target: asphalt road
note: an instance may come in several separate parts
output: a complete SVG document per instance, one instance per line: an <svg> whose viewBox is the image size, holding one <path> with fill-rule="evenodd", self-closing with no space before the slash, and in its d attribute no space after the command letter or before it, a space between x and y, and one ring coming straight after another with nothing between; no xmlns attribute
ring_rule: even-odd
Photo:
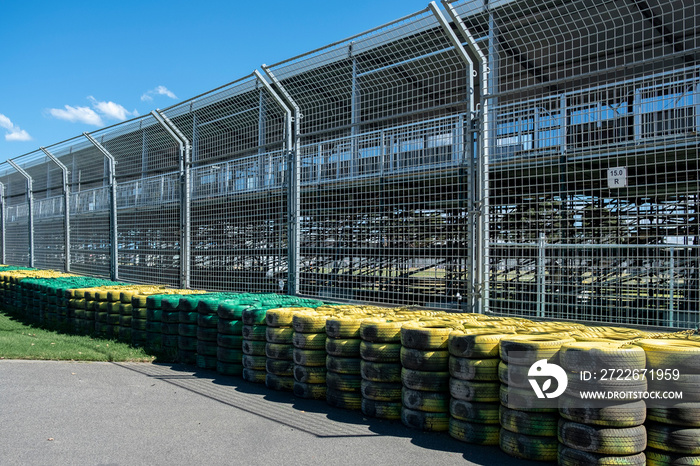
<svg viewBox="0 0 700 466"><path fill-rule="evenodd" d="M0 360L0 465L219 465L315 465L504 465L528 465L543 464L517 460L504 454L496 447L479 447L456 441L446 433L429 433L408 429L399 422L364 417L361 413L333 408L321 401L305 400L233 377L227 377L188 366L126 363L90 363Z"/></svg>

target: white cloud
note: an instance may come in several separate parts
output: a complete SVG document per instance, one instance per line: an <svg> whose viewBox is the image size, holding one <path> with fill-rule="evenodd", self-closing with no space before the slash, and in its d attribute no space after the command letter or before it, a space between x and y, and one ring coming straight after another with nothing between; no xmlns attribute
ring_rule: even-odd
<svg viewBox="0 0 700 466"><path fill-rule="evenodd" d="M6 130L5 139L7 141L28 141L32 139L30 135L24 130L23 130L18 126L12 123L12 121L6 116L0 113L0 127Z"/></svg>
<svg viewBox="0 0 700 466"><path fill-rule="evenodd" d="M48 110L49 114L55 118L65 120L71 122L79 122L96 126L104 126L102 118L92 109L88 107L75 107L68 105L64 105L65 109L59 109L53 108Z"/></svg>
<svg viewBox="0 0 700 466"><path fill-rule="evenodd" d="M144 93L141 97L141 101L152 101L154 95L164 95L172 99L177 99L177 96L171 91L164 86L160 85L155 88Z"/></svg>
<svg viewBox="0 0 700 466"><path fill-rule="evenodd" d="M111 101L106 102L104 101L98 101L92 96L88 96L88 98L92 103L94 109L105 117L118 120L123 121L130 117L139 115L137 111L135 110L131 112L127 111L125 107Z"/></svg>
<svg viewBox="0 0 700 466"><path fill-rule="evenodd" d="M79 122L100 127L105 125L104 119L110 119L123 121L130 117L139 116L138 110L129 111L121 105L111 101L99 101L92 96L87 96L88 100L92 103L92 108L85 106L75 106L65 105L63 109L55 109L57 108L48 109L48 113L55 118L65 120L71 122Z"/></svg>

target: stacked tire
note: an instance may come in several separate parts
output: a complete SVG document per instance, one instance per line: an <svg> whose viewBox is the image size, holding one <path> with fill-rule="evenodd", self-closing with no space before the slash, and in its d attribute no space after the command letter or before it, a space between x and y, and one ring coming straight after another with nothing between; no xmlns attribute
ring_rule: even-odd
<svg viewBox="0 0 700 466"><path fill-rule="evenodd" d="M107 337L116 339L119 338L121 311L121 302L119 301L110 300L111 295L106 287L96 289L95 296L100 303L106 303L105 305L107 314L106 319L106 324L105 328Z"/></svg>
<svg viewBox="0 0 700 466"><path fill-rule="evenodd" d="M500 393L501 406L499 416L501 426L499 444L502 451L514 457L538 461L553 461L557 459L558 450L557 429L559 417L556 405L552 406L552 400L536 398L528 379L529 370L536 362L544 360L550 363L557 363L559 348L566 343L575 342L572 338L558 334L544 334L542 335L516 335L502 338L499 343L499 352L502 360L499 365Z"/></svg>
<svg viewBox="0 0 700 466"><path fill-rule="evenodd" d="M326 351L325 347L326 337L326 321L331 315L314 311L312 312L299 312L294 314L292 321L293 330L292 341L293 345L294 379L293 391L296 396L307 399L325 400L327 388L326 383Z"/></svg>
<svg viewBox="0 0 700 466"><path fill-rule="evenodd" d="M561 418L558 429L559 447L559 462L564 465L589 464L645 465L646 432L643 424L646 416L646 405L642 399L610 401L606 400L594 401L581 399L581 392L643 392L647 390L646 380L642 377L631 377L636 373L643 373L646 363L644 351L639 347L611 341L588 341L563 344L560 350L560 365L568 374L568 389L559 399L559 411ZM606 377L604 372L613 368L617 376L610 378ZM581 377L585 373L596 374L596 378L590 377Z"/></svg>
<svg viewBox="0 0 700 466"><path fill-rule="evenodd" d="M451 333L448 343L450 382L450 416L449 433L453 438L468 443L482 445L498 445L500 432L500 386L498 370L501 361L499 355L499 341L506 335L493 330L466 329L465 331Z"/></svg>
<svg viewBox="0 0 700 466"><path fill-rule="evenodd" d="M292 326L294 312L302 312L311 310L306 308L277 308L268 310L266 314L266 344L265 348L266 362L266 374L265 383L268 388L278 391L293 391L294 384L293 337L294 330Z"/></svg>
<svg viewBox="0 0 700 466"><path fill-rule="evenodd" d="M120 311L119 324L119 340L125 342L131 343L132 339L132 329L133 311L133 307L131 303L125 303L120 301L119 306Z"/></svg>
<svg viewBox="0 0 700 466"><path fill-rule="evenodd" d="M196 363L197 367L204 369L213 370L217 370L218 334L218 308L222 299L217 296L212 296L208 297L203 297L198 301L197 308L198 313L197 320L197 350Z"/></svg>
<svg viewBox="0 0 700 466"><path fill-rule="evenodd" d="M661 406L648 407L646 428L648 437L648 447L646 451L647 464L651 466L670 465L696 465L700 463L700 342L691 338L684 339L637 340L637 344L645 350L648 370L658 376L653 378L647 376L650 391L665 391L682 392L682 400L668 400Z"/></svg>
<svg viewBox="0 0 700 466"><path fill-rule="evenodd" d="M197 310L198 305L202 295L184 296L180 297L177 307L178 313L178 340L177 361L184 364L192 365L196 365L197 359L197 344L198 318L199 314Z"/></svg>
<svg viewBox="0 0 700 466"><path fill-rule="evenodd" d="M362 413L368 416L382 419L399 420L402 415L402 391L403 385L401 379L401 327L406 323L406 319L370 318L362 321L360 325L360 335L361 377Z"/></svg>
<svg viewBox="0 0 700 466"><path fill-rule="evenodd" d="M267 310L260 301L255 301L246 307L242 312L241 317L243 325L242 328L242 350L243 354L242 359L243 369L242 373L243 379L250 382L264 384L267 376L266 363L266 346L267 342L266 337L266 316Z"/></svg>
<svg viewBox="0 0 700 466"><path fill-rule="evenodd" d="M145 299L146 305L146 347L150 350L160 354L163 350L163 327L162 294L155 294L153 295L142 295L134 296L132 300L132 306L135 299L139 302Z"/></svg>
<svg viewBox="0 0 700 466"><path fill-rule="evenodd" d="M363 315L349 313L345 315L332 317L326 320L326 339L325 343L327 372L326 377L326 400L329 405L343 409L360 410L362 405L361 384L362 380L361 373L361 366L360 345L362 341L360 337L360 327Z"/></svg>
<svg viewBox="0 0 700 466"><path fill-rule="evenodd" d="M400 334L401 340L400 359L402 367L401 375L402 385L402 423L408 427L428 431L449 431L450 382L448 342L449 336L455 329L453 325L436 321L426 322L408 323L402 326Z"/></svg>
<svg viewBox="0 0 700 466"><path fill-rule="evenodd" d="M238 299L228 299L220 302L217 308L218 321L217 322L217 351L216 356L217 360L216 367L217 372L223 375L236 376L240 376L243 370L242 359L243 353L241 348L243 340L242 333L242 312L246 305L242 305Z"/></svg>

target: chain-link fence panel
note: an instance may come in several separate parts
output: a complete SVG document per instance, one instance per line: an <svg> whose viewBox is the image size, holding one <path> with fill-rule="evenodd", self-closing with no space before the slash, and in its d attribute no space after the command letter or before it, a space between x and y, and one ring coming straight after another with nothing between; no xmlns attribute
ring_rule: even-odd
<svg viewBox="0 0 700 466"><path fill-rule="evenodd" d="M191 196L191 287L204 289L261 292L286 290L287 270L287 212L286 165L290 120L289 112L259 75L253 74L216 90L165 110L164 113L190 142L192 147Z"/></svg>
<svg viewBox="0 0 700 466"><path fill-rule="evenodd" d="M488 57L488 116L482 143L489 183L486 231L489 287L488 307L491 311L517 315L648 325L697 325L699 312L698 216L699 72L698 68L700 7L694 2L671 0L635 1L572 1L558 2L507 1L492 3L458 1L451 3Z"/></svg>
<svg viewBox="0 0 700 466"><path fill-rule="evenodd" d="M0 171L0 181L4 184L5 198L4 205L5 211L5 259L8 264L29 266L29 242L28 191L27 180L11 166L5 164Z"/></svg>
<svg viewBox="0 0 700 466"><path fill-rule="evenodd" d="M156 120L151 114L126 123L95 132L90 134L115 158L117 189L116 195L118 243L118 271L120 279L137 283L158 283L178 286L180 267L180 206L181 198L179 168L180 153L178 144Z"/></svg>
<svg viewBox="0 0 700 466"><path fill-rule="evenodd" d="M474 162L472 144L468 65L450 40L448 28L430 8L378 28L267 68L301 110L300 131L300 293L329 298L465 309L473 294L470 203L473 199Z"/></svg>
<svg viewBox="0 0 700 466"><path fill-rule="evenodd" d="M86 139L81 136L46 148L67 167L70 192L69 206L70 224L70 259L72 272L102 277L111 277L110 263L111 257L109 176L109 166L103 154Z"/></svg>

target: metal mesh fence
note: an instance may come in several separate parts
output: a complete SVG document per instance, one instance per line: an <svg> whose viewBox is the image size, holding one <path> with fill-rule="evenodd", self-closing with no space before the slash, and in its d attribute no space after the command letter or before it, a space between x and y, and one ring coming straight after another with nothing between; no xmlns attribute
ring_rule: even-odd
<svg viewBox="0 0 700 466"><path fill-rule="evenodd" d="M191 283L193 287L214 290L257 291L280 291L279 280L286 282L287 261L286 160L288 113L260 76L252 74L226 86L163 111L192 144L191 199Z"/></svg>
<svg viewBox="0 0 700 466"><path fill-rule="evenodd" d="M699 188L700 80L699 5L679 0L443 1L443 11L432 4L423 11L263 69L220 88L162 111L91 133L47 148L69 169L71 270L88 274L217 290L282 291L334 299L425 306L532 317L677 327L700 325L700 241ZM7 262L26 265L33 254L37 266L59 268L65 258L61 171L39 151L14 159L33 178L33 246L30 239L27 181L14 166L0 165L0 181L4 185L5 253ZM110 156L116 161L114 200L111 196Z"/></svg>
<svg viewBox="0 0 700 466"><path fill-rule="evenodd" d="M489 182L487 236L489 310L507 314L648 325L694 326L698 324L698 119L698 4L670 0L634 1L499 2L487 5L473 1L453 3L470 32L480 38L489 66L487 101L490 117L483 143Z"/></svg>
<svg viewBox="0 0 700 466"><path fill-rule="evenodd" d="M93 137L114 157L116 164L116 202L118 254L118 273L121 280L139 283L161 283L175 286L179 284L180 252L180 207L179 164L180 154L178 144L151 114L125 124L92 133Z"/></svg>
<svg viewBox="0 0 700 466"><path fill-rule="evenodd" d="M302 116L298 126L300 141L300 290L301 294L346 299L460 308L472 292L469 283L471 271L469 209L473 159L468 141L471 136L468 109L468 80L465 65L435 14L429 9L321 49L269 67L283 89L300 108Z"/></svg>

